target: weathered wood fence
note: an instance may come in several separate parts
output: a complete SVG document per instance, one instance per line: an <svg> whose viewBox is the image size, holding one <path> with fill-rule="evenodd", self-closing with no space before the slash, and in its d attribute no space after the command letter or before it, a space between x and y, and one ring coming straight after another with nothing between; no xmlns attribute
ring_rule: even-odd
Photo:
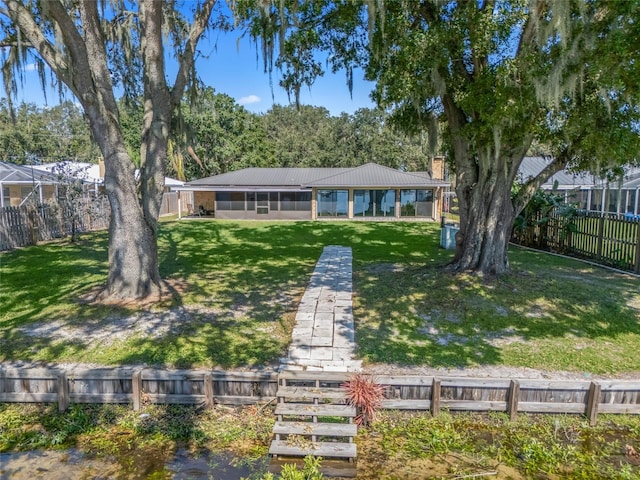
<svg viewBox="0 0 640 480"><path fill-rule="evenodd" d="M546 219L539 218L529 227L529 231L515 238L515 242L536 248L549 249L561 253L588 259L624 270L640 274L640 220L621 217L614 214L608 214L602 215L596 212L586 212L576 217L566 218L553 211Z"/></svg>
<svg viewBox="0 0 640 480"><path fill-rule="evenodd" d="M62 412L71 403L127 403L137 410L143 405L158 403L204 405L241 405L271 402L275 398L278 386L278 374L271 372L239 372L184 370L169 371L165 370L120 368L114 369L66 369L43 368L25 369L2 367L0 371L0 402L56 402ZM436 416L441 410L456 411L507 412L513 420L520 413L583 414L594 424L599 413L618 414L640 414L640 381L606 380L591 381L581 380L503 379L454 377L401 376L374 376L377 383L385 386L385 398L382 408L408 410L427 410ZM327 385L339 385L349 378L349 374L322 372L287 372L287 378L318 380Z"/></svg>
<svg viewBox="0 0 640 480"><path fill-rule="evenodd" d="M41 241L45 241L70 236L74 228L76 233L99 230L108 228L110 209L107 199L103 195L95 198L86 198L78 199L73 207L74 211L72 215L65 214L63 207L56 203L39 205L25 205L18 207L6 207L0 208L0 252L23 246L34 245Z"/></svg>

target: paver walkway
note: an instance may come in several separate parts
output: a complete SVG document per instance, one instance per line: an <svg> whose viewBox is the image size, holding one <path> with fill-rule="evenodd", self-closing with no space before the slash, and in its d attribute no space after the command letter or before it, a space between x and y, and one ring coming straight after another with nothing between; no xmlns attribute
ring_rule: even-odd
<svg viewBox="0 0 640 480"><path fill-rule="evenodd" d="M281 370L292 370L352 372L361 370L361 360L355 360L355 340L352 298L352 253L350 247L334 246L326 246L318 262L298 308L291 346L288 352L288 357L281 360Z"/></svg>

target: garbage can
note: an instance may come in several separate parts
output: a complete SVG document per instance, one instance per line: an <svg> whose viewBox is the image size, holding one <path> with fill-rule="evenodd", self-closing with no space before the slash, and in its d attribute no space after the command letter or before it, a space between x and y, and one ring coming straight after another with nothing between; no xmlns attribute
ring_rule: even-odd
<svg viewBox="0 0 640 480"><path fill-rule="evenodd" d="M441 230L441 237L440 246L445 249L455 249L456 245L455 235L459 231L459 227L449 224L444 226Z"/></svg>

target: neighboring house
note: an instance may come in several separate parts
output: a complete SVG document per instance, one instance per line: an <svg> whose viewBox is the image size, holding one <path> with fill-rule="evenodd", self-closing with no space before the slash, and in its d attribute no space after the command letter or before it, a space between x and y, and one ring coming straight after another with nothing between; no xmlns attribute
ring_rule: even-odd
<svg viewBox="0 0 640 480"><path fill-rule="evenodd" d="M104 171L104 167L102 163L98 164L84 162L68 161L63 161L59 162L49 163L38 165L32 167L41 171L50 173L55 176L68 175L83 182L85 185L85 191L92 191L96 194L100 191L103 184Z"/></svg>
<svg viewBox="0 0 640 480"><path fill-rule="evenodd" d="M631 167L623 177L613 182L584 173L574 173L566 171L558 172L542 185L541 189L547 191L554 191L564 194L565 202L576 204L581 210L603 213L611 213L630 216L640 216L640 169ZM542 157L525 157L521 165L519 174L522 180L536 175L552 160Z"/></svg>
<svg viewBox="0 0 640 480"><path fill-rule="evenodd" d="M48 173L37 170L35 167L15 164L6 162L0 162L0 188L2 192L0 199L0 207L17 207L31 200L37 203L42 203L48 200L55 200L57 196L57 187L59 183L56 176Z"/></svg>
<svg viewBox="0 0 640 480"><path fill-rule="evenodd" d="M58 175L64 174L83 181L85 191L90 195L96 195L103 190L104 180L104 163L95 164L71 161L57 162L31 166L19 165L0 161L0 186L2 186L2 198L0 207L21 205L31 198L38 203L43 203L47 201L55 201L58 197L59 189L65 185ZM173 188L181 187L185 183L169 177L165 177L165 182L163 202L161 209L161 215L178 213L178 193L169 191ZM186 203L192 199L191 194L185 193L182 200Z"/></svg>
<svg viewBox="0 0 640 480"><path fill-rule="evenodd" d="M442 212L443 192L450 187L450 183L444 180L444 161L440 157L432 163L432 172L436 172L435 179L430 172L404 172L372 163L352 168L249 168L188 182L179 189L193 192L194 203L190 209L197 214L213 215L217 218L228 219L292 219L299 220L344 218L349 219L439 219Z"/></svg>

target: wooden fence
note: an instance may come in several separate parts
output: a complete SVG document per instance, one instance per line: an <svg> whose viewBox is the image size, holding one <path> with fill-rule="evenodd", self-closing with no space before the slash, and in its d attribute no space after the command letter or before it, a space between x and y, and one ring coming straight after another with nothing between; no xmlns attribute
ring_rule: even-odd
<svg viewBox="0 0 640 480"><path fill-rule="evenodd" d="M591 260L620 269L640 274L640 220L621 217L614 214L608 214L602 215L596 212L587 212L578 216L568 219L553 212L545 219L539 218L533 221L527 232L523 232L514 238L515 242L536 248L549 249L557 252Z"/></svg>
<svg viewBox="0 0 640 480"><path fill-rule="evenodd" d="M86 198L78 199L73 207L74 209L73 215L65 214L63 207L56 203L37 205L25 205L18 207L6 207L0 208L0 251L36 244L40 241L44 241L71 236L73 229L78 233L108 228L110 212L110 208L106 197L100 196L95 198Z"/></svg>
<svg viewBox="0 0 640 480"><path fill-rule="evenodd" d="M0 402L56 402L62 412L71 403L130 403L136 411L144 404L164 403L202 405L240 405L270 402L275 399L278 383L278 374L271 372L229 372L219 371L134 369L128 368L106 369L60 369L46 368L27 369L0 367ZM378 384L384 385L385 397L382 408L406 410L427 410L436 415L443 410L456 411L507 412L512 420L520 413L583 414L594 424L599 413L618 414L640 414L640 381L606 380L591 381L585 380L505 379L454 377L394 376L379 375L374 377ZM287 379L319 381L327 385L339 385L349 378L349 374L326 372L286 372Z"/></svg>

